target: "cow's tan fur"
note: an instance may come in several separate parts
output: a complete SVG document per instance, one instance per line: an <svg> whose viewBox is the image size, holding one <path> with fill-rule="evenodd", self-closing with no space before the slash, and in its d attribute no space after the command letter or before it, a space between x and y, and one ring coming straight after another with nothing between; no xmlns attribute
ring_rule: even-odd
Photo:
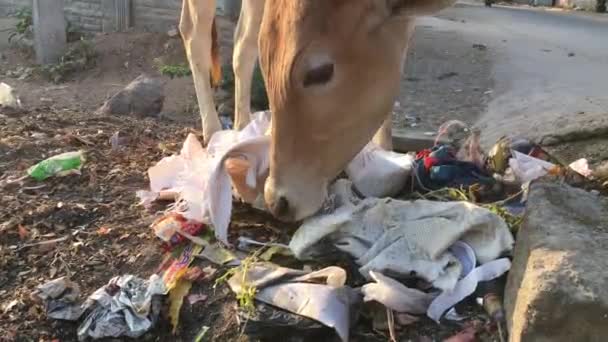
<svg viewBox="0 0 608 342"><path fill-rule="evenodd" d="M261 64L273 117L270 172L265 191L266 204L275 215L287 219L300 219L315 212L325 200L327 185L371 138L384 148L391 149L391 111L394 99L398 93L401 73L408 45L414 26L414 16L430 14L452 4L455 0L243 0L235 38L233 61L236 88L235 127L241 130L250 120L250 91L254 66L259 52ZM209 72L212 68L211 45L215 0L184 0L180 29L191 66L201 113L205 141L220 128L209 82ZM328 62L335 66L334 76L327 84L310 87L302 87L304 75L318 64Z"/></svg>

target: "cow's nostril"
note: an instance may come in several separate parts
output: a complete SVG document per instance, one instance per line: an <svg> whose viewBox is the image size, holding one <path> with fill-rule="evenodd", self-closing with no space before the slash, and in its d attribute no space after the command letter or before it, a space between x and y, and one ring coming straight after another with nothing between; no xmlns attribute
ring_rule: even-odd
<svg viewBox="0 0 608 342"><path fill-rule="evenodd" d="M281 196L277 201L275 205L274 212L277 217L286 217L289 212L289 203L288 201L285 197Z"/></svg>

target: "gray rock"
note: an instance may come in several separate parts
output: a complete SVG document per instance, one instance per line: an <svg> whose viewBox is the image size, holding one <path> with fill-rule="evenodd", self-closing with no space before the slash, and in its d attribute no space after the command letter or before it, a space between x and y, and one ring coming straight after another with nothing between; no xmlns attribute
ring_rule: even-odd
<svg viewBox="0 0 608 342"><path fill-rule="evenodd" d="M608 268L608 199L569 186L544 182L532 184L529 196L526 217L518 234L514 252L514 258L505 293L505 306L511 341L606 341L608 337L608 289L606 272Z"/></svg>
<svg viewBox="0 0 608 342"><path fill-rule="evenodd" d="M104 114L125 115L131 114L141 116L155 116L159 114L163 108L164 96L164 84L160 78L154 78L144 75L140 75L125 88L111 97L98 111Z"/></svg>

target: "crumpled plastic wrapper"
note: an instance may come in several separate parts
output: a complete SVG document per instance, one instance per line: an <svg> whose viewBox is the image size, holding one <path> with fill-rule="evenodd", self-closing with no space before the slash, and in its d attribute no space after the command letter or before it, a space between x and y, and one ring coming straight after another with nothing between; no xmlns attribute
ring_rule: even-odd
<svg viewBox="0 0 608 342"><path fill-rule="evenodd" d="M86 313L84 320L78 328L78 340L83 341L90 337L94 339L125 336L133 338L139 337L152 328L158 319L161 307L160 295L165 295L167 291L162 279L156 275L152 275L148 281L132 275L123 275L111 279L108 284L98 289L81 305L76 302L80 292L77 285L66 278L58 278L38 287L38 296L47 302L47 314L50 318L73 321L79 320Z"/></svg>

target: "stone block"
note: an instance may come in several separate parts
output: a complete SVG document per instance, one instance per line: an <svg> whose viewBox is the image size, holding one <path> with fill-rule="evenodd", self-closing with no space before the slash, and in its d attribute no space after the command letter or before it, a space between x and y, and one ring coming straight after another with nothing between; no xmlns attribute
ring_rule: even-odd
<svg viewBox="0 0 608 342"><path fill-rule="evenodd" d="M505 306L511 342L528 341L542 342L601 341L608 341L608 291L606 271L608 267L608 199L565 185L542 181L532 185L529 193L526 216L517 237L512 268L509 274L505 295Z"/></svg>

